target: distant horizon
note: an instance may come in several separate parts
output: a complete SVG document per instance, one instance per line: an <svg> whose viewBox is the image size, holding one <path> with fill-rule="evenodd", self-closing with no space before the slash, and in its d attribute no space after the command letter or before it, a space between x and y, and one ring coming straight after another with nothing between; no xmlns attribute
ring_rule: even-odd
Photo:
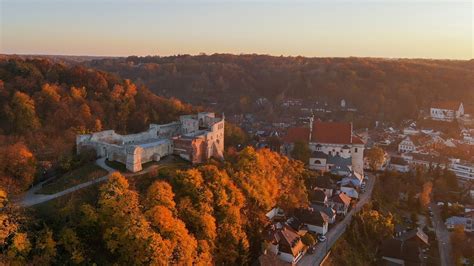
<svg viewBox="0 0 474 266"><path fill-rule="evenodd" d="M314 56L292 55L275 55L271 54L249 53L242 53L238 54L234 53L222 53L216 52L214 53L202 53L192 54L182 53L166 55L153 54L145 55L137 55L133 54L127 55L98 55L76 54L45 54L37 53L39 54L17 53L0 53L0 56L19 56L56 57L86 57L109 58L125 58L133 56L142 57L166 57L189 56L197 56L206 55L204 56L221 55L246 56L246 55L265 56L275 57L292 58L300 57L305 58L311 59L320 58L335 58L344 59L348 58L371 59L398 60L413 60L454 61L469 61L474 60L474 57L465 59L447 58L434 58L412 57L386 57L364 56Z"/></svg>
<svg viewBox="0 0 474 266"><path fill-rule="evenodd" d="M469 1L424 0L410 1L380 0L373 1L365 0L338 1L334 0L297 1L281 0L270 1L230 0L217 2L208 0L151 1L147 0L131 1L127 0L107 1L71 0L0 0L0 53L11 54L61 55L82 56L123 57L131 55L144 56L149 55L168 56L180 54L262 54L276 56L333 57L417 58L421 59L468 60L473 58L474 50L473 3Z"/></svg>

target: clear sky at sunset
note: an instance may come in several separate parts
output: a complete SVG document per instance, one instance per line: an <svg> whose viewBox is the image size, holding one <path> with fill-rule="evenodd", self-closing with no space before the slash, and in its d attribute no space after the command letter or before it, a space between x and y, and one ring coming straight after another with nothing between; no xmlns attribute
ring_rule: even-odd
<svg viewBox="0 0 474 266"><path fill-rule="evenodd" d="M473 18L474 14L472 1L421 1L388 0L358 1L321 0L317 1L214 1L188 0L166 1L154 0L140 1L106 0L90 1L68 0L1 0L1 10L0 53L90 55L122 56L127 55L159 55L213 53L253 53L277 55L292 55L332 57L337 56L403 57L468 59L473 58Z"/></svg>

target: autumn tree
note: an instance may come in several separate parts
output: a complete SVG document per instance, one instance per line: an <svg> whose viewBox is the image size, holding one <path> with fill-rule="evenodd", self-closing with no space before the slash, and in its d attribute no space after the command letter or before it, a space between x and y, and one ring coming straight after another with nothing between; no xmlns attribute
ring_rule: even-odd
<svg viewBox="0 0 474 266"><path fill-rule="evenodd" d="M19 226L16 220L16 218L12 210L12 206L9 204L7 192L0 187L0 208L3 212L0 212L0 224L2 225L0 228L0 246L4 250L7 245L7 240L17 231Z"/></svg>
<svg viewBox="0 0 474 266"><path fill-rule="evenodd" d="M421 206L425 208L428 207L428 206L431 201L431 196L433 185L431 181L424 183L423 186L422 191L419 198L420 204Z"/></svg>
<svg viewBox="0 0 474 266"><path fill-rule="evenodd" d="M47 265L53 263L57 254L57 250L56 248L57 244L53 237L53 231L46 227L38 233L35 243L35 247L33 251L34 255L32 261L33 259L34 264L43 265Z"/></svg>
<svg viewBox="0 0 474 266"><path fill-rule="evenodd" d="M67 253L71 261L76 264L79 264L85 261L86 258L84 252L84 248L82 244L77 236L76 232L72 229L66 227L61 230L59 238L60 238L59 243L64 249Z"/></svg>
<svg viewBox="0 0 474 266"><path fill-rule="evenodd" d="M176 206L174 199L174 194L171 186L168 182L162 181L156 181L148 188L147 192L146 203L149 208L158 205L163 206L167 208L172 211L174 211Z"/></svg>
<svg viewBox="0 0 474 266"><path fill-rule="evenodd" d="M23 142L19 142L17 143L0 148L0 170L5 176L5 178L10 178L16 187L12 187L6 188L11 191L21 190L25 190L31 186L33 182L36 171L36 162L35 158L33 154Z"/></svg>
<svg viewBox="0 0 474 266"><path fill-rule="evenodd" d="M384 161L384 159L385 153L383 149L379 147L373 147L373 148L365 150L365 155L369 163L370 168L374 171L379 170L382 165Z"/></svg>
<svg viewBox="0 0 474 266"><path fill-rule="evenodd" d="M127 180L117 172L110 175L107 183L100 188L99 205L99 214L103 231L103 238L109 251L116 256L120 263L146 264L163 264L170 258L171 254L170 245L169 241L163 239L160 234L153 231L150 224L146 219L144 214L140 211L138 196L136 192L129 189L129 185Z"/></svg>
<svg viewBox="0 0 474 266"><path fill-rule="evenodd" d="M13 96L11 100L9 105L5 106L5 112L10 123L14 133L21 134L33 131L40 127L40 122L37 116L35 106L35 102L28 94L17 91Z"/></svg>
<svg viewBox="0 0 474 266"><path fill-rule="evenodd" d="M244 131L239 127L231 123L227 122L225 122L225 129L224 133L225 145L227 147L237 147L240 145L245 145L248 141L248 136L245 131Z"/></svg>

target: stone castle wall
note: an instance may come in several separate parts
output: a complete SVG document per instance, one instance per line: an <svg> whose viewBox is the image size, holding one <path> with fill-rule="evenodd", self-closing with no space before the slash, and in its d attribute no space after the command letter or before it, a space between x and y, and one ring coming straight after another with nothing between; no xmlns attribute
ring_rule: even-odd
<svg viewBox="0 0 474 266"><path fill-rule="evenodd" d="M212 157L223 158L224 144L224 118L216 118L214 113L200 113L196 115L191 115L181 116L179 121L163 125L151 124L148 130L137 134L121 135L112 130L108 130L84 135L78 135L76 138L77 152L80 153L83 147L90 147L94 149L99 157L104 157L110 160L120 162L126 165L127 169L133 172L141 171L142 164L152 161L157 161L166 156L174 153L193 163L200 163L205 161Z"/></svg>

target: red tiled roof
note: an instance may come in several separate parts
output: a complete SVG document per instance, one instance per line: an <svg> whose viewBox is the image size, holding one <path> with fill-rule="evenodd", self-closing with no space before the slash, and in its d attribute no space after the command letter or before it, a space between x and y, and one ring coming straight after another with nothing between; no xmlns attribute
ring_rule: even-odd
<svg viewBox="0 0 474 266"><path fill-rule="evenodd" d="M336 194L333 198L333 201L345 204L345 205L349 205L351 201L351 198L344 193L342 192L337 195Z"/></svg>
<svg viewBox="0 0 474 266"><path fill-rule="evenodd" d="M283 141L286 143L293 143L297 141L307 141L309 140L310 130L309 128L303 127L295 127L293 128L289 128L286 135L283 137Z"/></svg>
<svg viewBox="0 0 474 266"><path fill-rule="evenodd" d="M431 107L433 108L449 110L458 110L461 103L462 102L452 101L437 101L439 102L434 102Z"/></svg>
<svg viewBox="0 0 474 266"><path fill-rule="evenodd" d="M352 136L352 143L355 144L365 144L364 142L360 137L356 136Z"/></svg>
<svg viewBox="0 0 474 266"><path fill-rule="evenodd" d="M352 144L352 127L351 123L329 122L324 122L316 121L313 125L311 140L314 142L321 143L346 144Z"/></svg>

